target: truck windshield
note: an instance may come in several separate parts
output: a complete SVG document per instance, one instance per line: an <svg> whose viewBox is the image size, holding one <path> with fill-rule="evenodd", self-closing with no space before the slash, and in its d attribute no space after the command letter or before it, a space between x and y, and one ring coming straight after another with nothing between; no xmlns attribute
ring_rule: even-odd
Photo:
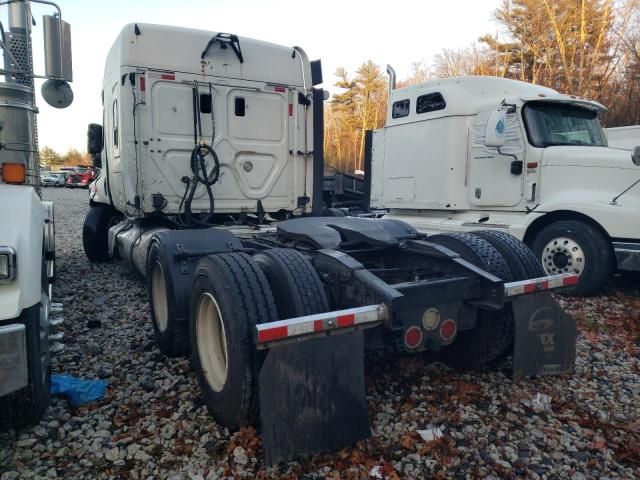
<svg viewBox="0 0 640 480"><path fill-rule="evenodd" d="M529 102L524 107L523 114L529 142L535 147L545 147L559 145L573 145L606 146L606 140L596 112L590 109L568 104L545 102Z"/></svg>

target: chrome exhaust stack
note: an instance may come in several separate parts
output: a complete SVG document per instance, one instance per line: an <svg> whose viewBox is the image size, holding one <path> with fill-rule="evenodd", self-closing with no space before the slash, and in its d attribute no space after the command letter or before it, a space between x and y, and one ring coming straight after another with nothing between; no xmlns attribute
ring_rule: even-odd
<svg viewBox="0 0 640 480"><path fill-rule="evenodd" d="M392 65L386 65L386 70L389 76L389 81L388 90L389 96L391 95L391 91L395 89L396 87L396 74L395 70L390 66Z"/></svg>

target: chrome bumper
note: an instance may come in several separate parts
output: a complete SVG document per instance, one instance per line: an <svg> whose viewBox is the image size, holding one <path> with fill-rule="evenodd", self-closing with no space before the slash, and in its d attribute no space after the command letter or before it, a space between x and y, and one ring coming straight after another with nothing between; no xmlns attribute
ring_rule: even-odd
<svg viewBox="0 0 640 480"><path fill-rule="evenodd" d="M28 385L27 355L26 342L26 333L24 324L11 324L0 327L0 397L21 389Z"/></svg>

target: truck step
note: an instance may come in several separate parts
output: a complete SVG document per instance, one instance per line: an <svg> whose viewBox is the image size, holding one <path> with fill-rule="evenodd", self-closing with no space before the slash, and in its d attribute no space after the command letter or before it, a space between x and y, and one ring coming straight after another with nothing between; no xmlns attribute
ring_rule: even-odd
<svg viewBox="0 0 640 480"><path fill-rule="evenodd" d="M55 314L62 313L64 309L63 304L58 302L52 302L50 308L50 314Z"/></svg>
<svg viewBox="0 0 640 480"><path fill-rule="evenodd" d="M60 325L64 322L64 317L60 316L50 320L50 325L54 327L56 327Z"/></svg>

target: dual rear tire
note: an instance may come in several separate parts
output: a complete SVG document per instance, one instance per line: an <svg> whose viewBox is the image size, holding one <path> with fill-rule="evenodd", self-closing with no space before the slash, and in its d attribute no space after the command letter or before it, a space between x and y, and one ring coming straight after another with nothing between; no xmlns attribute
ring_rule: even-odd
<svg viewBox="0 0 640 480"><path fill-rule="evenodd" d="M428 241L444 246L457 253L464 259L507 282L539 277L544 275L542 268L531 250L516 238L504 232L488 231L482 231L471 233L452 233L429 236ZM499 311L494 311L479 309L474 329L460 331L452 344L440 351L439 359L452 368L461 369L475 369L509 354L514 340L515 326L511 309L507 306Z"/></svg>
<svg viewBox="0 0 640 480"><path fill-rule="evenodd" d="M235 429L256 422L259 410L258 377L265 355L255 347L253 327L257 324L298 316L319 313L328 309L328 302L321 282L308 260L300 252L284 249L272 249L256 254L253 258L243 253L229 253L206 256L199 260L194 275L189 312L189 331L192 348L192 362L206 406L217 421L228 428Z"/></svg>
<svg viewBox="0 0 640 480"><path fill-rule="evenodd" d="M187 296L188 287L180 289L181 285L175 283L176 279L170 274L169 253L165 251L162 243L152 240L147 257L147 296L149 300L154 337L161 352L170 357L186 356L190 351L190 340L188 326L187 310L186 305L181 307L176 303L182 298Z"/></svg>

